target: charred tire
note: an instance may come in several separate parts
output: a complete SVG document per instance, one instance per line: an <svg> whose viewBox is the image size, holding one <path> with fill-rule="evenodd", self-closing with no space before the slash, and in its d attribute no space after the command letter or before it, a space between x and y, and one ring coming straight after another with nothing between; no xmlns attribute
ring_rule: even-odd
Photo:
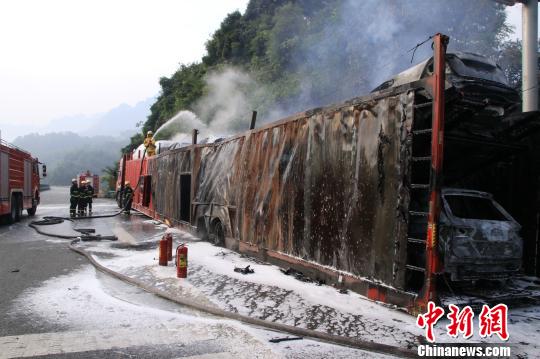
<svg viewBox="0 0 540 359"><path fill-rule="evenodd" d="M225 233L224 228L222 224L219 220L216 220L213 225L212 228L212 236L211 241L212 241L214 245L223 247L224 245L225 247Z"/></svg>

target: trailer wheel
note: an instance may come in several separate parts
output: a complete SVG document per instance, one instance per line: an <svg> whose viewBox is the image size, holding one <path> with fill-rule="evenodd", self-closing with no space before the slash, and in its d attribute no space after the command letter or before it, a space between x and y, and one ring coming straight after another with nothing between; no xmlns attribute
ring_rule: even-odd
<svg viewBox="0 0 540 359"><path fill-rule="evenodd" d="M225 232L222 224L218 219L214 224L212 230L212 237L211 239L214 245L223 247L225 244Z"/></svg>
<svg viewBox="0 0 540 359"><path fill-rule="evenodd" d="M206 226L204 218L199 218L199 220L197 222L197 228L196 233L199 238L204 241L208 241L209 235L208 237L208 232Z"/></svg>

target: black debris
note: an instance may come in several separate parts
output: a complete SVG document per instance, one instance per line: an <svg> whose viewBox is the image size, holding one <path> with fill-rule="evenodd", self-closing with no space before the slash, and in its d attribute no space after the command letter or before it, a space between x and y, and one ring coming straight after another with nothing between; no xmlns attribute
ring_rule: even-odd
<svg viewBox="0 0 540 359"><path fill-rule="evenodd" d="M79 228L77 229L74 230L83 234L95 233L95 229L91 228Z"/></svg>
<svg viewBox="0 0 540 359"><path fill-rule="evenodd" d="M250 268L250 265L249 265L244 268L236 267L234 269L235 272L238 272L244 274L250 274L254 273L254 270Z"/></svg>
<svg viewBox="0 0 540 359"><path fill-rule="evenodd" d="M348 292L349 291L345 288L343 288L339 290L339 293L343 294L347 294Z"/></svg>
<svg viewBox="0 0 540 359"><path fill-rule="evenodd" d="M274 338L269 340L269 342L276 343L278 343L284 341L300 340L304 339L301 337L285 337L281 338Z"/></svg>
<svg viewBox="0 0 540 359"><path fill-rule="evenodd" d="M325 281L321 279L315 279L315 280L305 275L304 273L289 267L285 271L284 269L280 269L280 271L286 275L291 275L295 277L295 279L300 280L300 281L309 283L314 282L319 286L325 284Z"/></svg>
<svg viewBox="0 0 540 359"><path fill-rule="evenodd" d="M10 271L13 273L20 272L20 270L18 269L14 269Z"/></svg>

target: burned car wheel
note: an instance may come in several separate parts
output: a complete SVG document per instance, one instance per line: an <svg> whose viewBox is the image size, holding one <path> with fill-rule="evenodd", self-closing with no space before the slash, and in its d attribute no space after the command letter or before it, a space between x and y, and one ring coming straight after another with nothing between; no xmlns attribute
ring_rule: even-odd
<svg viewBox="0 0 540 359"><path fill-rule="evenodd" d="M204 241L208 241L209 237L208 232L204 218L199 218L199 220L197 222L197 227L196 234L200 239Z"/></svg>
<svg viewBox="0 0 540 359"><path fill-rule="evenodd" d="M215 246L224 246L225 244L225 232L222 224L219 220L214 223L212 232L212 236L211 240Z"/></svg>

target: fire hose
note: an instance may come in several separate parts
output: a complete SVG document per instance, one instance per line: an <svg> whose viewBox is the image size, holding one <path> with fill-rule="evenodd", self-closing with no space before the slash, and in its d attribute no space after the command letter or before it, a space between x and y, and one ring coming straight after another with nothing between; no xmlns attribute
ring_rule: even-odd
<svg viewBox="0 0 540 359"><path fill-rule="evenodd" d="M29 226L35 230L40 234L63 239L79 239L84 241L91 240L117 240L117 237L113 236L90 235L94 232L77 230L83 234L81 236L54 234L40 230L38 226L59 224L65 221L70 221L86 219L109 218L117 216L128 209L128 200L119 211L109 214L96 215L80 217L69 217L47 216L43 217L43 219L30 222ZM146 153L146 149L145 149L142 156L137 185L136 188L140 185L143 163Z"/></svg>
<svg viewBox="0 0 540 359"><path fill-rule="evenodd" d="M95 229L90 228L82 229L74 229L82 234L78 235L68 235L46 232L41 230L38 226L54 225L62 223L66 220L72 220L68 218L49 216L44 216L43 219L30 222L29 226L34 229L37 233L48 236L53 237L64 239L73 239L76 241L93 241L108 240L115 241L119 239L115 236L104 236L97 234L91 234L95 233Z"/></svg>

